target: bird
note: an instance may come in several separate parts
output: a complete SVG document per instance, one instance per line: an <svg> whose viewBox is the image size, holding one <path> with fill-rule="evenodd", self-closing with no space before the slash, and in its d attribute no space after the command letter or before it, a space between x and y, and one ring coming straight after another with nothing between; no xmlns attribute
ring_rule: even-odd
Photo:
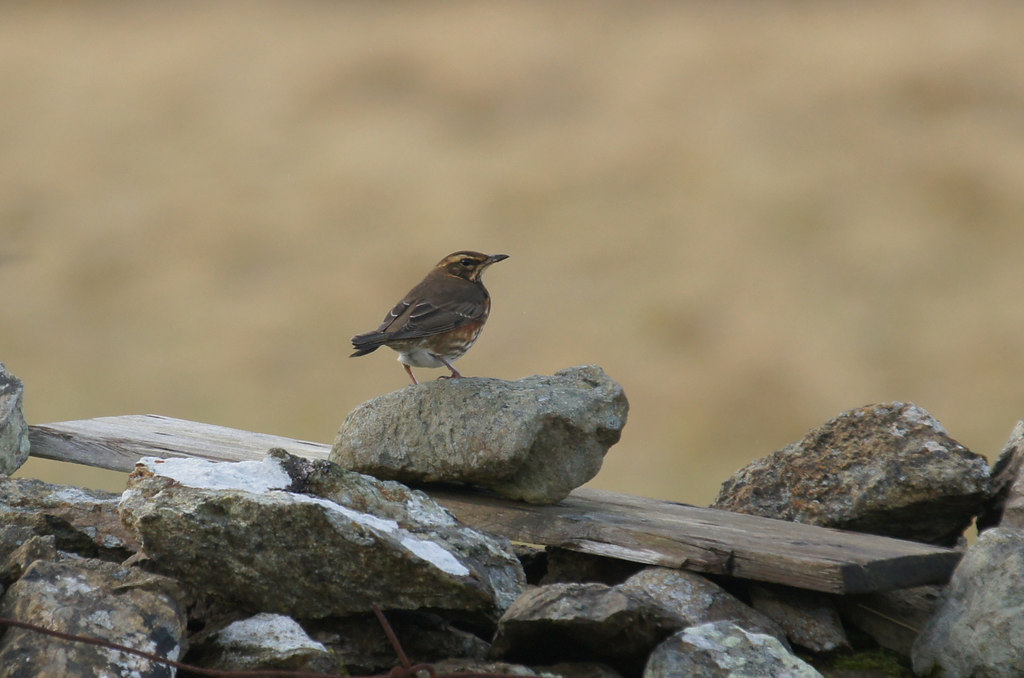
<svg viewBox="0 0 1024 678"><path fill-rule="evenodd" d="M376 330L354 336L351 340L356 351L349 357L368 355L383 345L395 350L414 385L419 383L411 367L433 368L446 366L452 373L441 378L462 378L452 363L467 352L477 339L489 315L491 305L490 296L483 284L481 276L490 265L508 258L506 254L486 254L465 250L452 253L440 260L421 282L414 287L390 311Z"/></svg>

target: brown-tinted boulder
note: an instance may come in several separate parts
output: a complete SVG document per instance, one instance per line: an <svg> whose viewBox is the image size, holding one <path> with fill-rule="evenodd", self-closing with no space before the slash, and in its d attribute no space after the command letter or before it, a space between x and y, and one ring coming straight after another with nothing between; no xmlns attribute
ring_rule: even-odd
<svg viewBox="0 0 1024 678"><path fill-rule="evenodd" d="M738 512L907 539L948 546L954 544L982 507L988 492L989 469L986 460L952 439L935 418L916 405L900 402L868 406L846 412L808 433L802 440L746 466L725 482L712 507Z"/></svg>

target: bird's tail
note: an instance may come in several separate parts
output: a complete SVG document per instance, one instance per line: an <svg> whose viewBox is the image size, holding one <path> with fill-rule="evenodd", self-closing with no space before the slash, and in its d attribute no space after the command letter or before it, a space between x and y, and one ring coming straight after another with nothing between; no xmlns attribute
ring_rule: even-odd
<svg viewBox="0 0 1024 678"><path fill-rule="evenodd" d="M384 335L377 332L371 332L354 336L351 341L356 351L349 356L356 357L366 355L371 353L384 344Z"/></svg>

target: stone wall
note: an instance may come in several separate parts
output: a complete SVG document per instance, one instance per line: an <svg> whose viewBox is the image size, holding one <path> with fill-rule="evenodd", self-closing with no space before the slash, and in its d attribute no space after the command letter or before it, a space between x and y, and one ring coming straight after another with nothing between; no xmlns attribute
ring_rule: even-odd
<svg viewBox="0 0 1024 678"><path fill-rule="evenodd" d="M521 501L556 502L593 476L624 425L628 406L622 388L594 366L514 382L480 379L437 381L389 394L356 409L341 426L331 462L303 459L278 448L259 460L235 463L149 457L138 464L121 496L24 479L0 478L0 615L68 633L105 639L170 658L219 669L273 668L357 675L387 672L398 663L372 609L381 606L409 656L442 672L470 670L565 676L779 676L856 675L847 665L857 657L887 647L894 675L1023 676L1024 536L1017 511L1024 482L1018 479L1024 423L1017 426L992 475L984 459L956 442L929 413L910 403L875 404L842 413L793 443L726 478L714 507L960 548L965 554L949 585L844 597L520 544L463 525L425 493L408 485L438 480L476 485ZM174 670L151 660L11 628L0 639L0 676L174 675ZM0 390L17 407L0 408L15 429L19 426L21 392L12 386ZM3 436L9 460L22 458L22 434ZM969 548L964 537L978 514L985 531ZM0 368L1 384L22 385Z"/></svg>

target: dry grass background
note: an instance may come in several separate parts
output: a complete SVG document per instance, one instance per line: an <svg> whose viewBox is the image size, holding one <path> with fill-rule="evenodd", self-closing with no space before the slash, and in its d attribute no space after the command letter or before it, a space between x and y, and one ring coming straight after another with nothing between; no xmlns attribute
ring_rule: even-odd
<svg viewBox="0 0 1024 678"><path fill-rule="evenodd" d="M512 255L487 275L495 306L482 340L458 365L466 374L514 378L597 362L625 386L633 409L621 443L612 449L594 486L699 504L709 502L721 481L741 465L785 445L842 410L877 401L911 400L933 412L960 441L991 459L1024 411L1024 221L1024 5L1009 2L421 3L8 3L0 27L0 360L27 383L26 413L31 423L148 412L328 442L347 412L364 399L404 386L407 378L390 353L350 361L348 337L369 328L442 255L463 247ZM33 460L21 474L119 489L124 477Z"/></svg>

